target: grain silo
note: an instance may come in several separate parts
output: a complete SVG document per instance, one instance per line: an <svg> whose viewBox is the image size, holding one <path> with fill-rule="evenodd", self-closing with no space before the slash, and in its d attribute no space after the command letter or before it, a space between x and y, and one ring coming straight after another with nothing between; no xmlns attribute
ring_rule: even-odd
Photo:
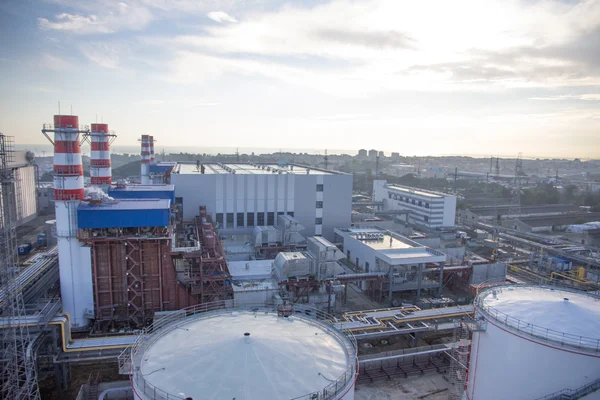
<svg viewBox="0 0 600 400"><path fill-rule="evenodd" d="M473 334L467 386L467 399L472 400L526 400L537 399L558 392L572 394L600 388L600 299L584 292L541 286L519 286L514 285L486 289L475 298L476 317L482 329Z"/></svg>
<svg viewBox="0 0 600 400"><path fill-rule="evenodd" d="M277 400L283 399L321 400L336 399L353 400L357 371L357 357L355 341L325 320L316 318L318 311L304 307L293 311L290 306L224 309L202 312L204 305L177 312L158 321L140 337L131 350L130 376L136 400L163 399L195 399Z"/></svg>

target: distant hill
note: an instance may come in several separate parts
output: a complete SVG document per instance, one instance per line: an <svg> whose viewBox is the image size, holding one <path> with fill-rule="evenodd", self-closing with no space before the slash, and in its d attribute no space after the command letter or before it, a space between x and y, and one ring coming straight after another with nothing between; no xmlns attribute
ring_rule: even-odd
<svg viewBox="0 0 600 400"><path fill-rule="evenodd" d="M139 176L141 167L141 161L134 161L129 163L128 163L112 170L112 175L114 179L118 179L125 178L129 176Z"/></svg>

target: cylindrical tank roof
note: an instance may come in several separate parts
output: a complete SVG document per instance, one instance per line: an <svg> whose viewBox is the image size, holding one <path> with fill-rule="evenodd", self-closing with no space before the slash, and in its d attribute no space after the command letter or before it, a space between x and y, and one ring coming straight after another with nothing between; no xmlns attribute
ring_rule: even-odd
<svg viewBox="0 0 600 400"><path fill-rule="evenodd" d="M152 399L155 393L164 396L168 393L180 397L260 400L289 399L319 394L319 399L339 399L353 387L356 374L356 351L355 342L329 324L306 316L304 311L285 318L271 306L233 310L212 311L186 317L184 313L173 317L173 322L154 329L152 334L143 336L132 350L132 382L138 399Z"/></svg>
<svg viewBox="0 0 600 400"><path fill-rule="evenodd" d="M517 285L506 286L486 289L477 296L476 303L476 309L493 322L503 325L524 335L533 336L535 340L555 342L562 346L572 346L584 349L588 348L600 353L600 299L584 292L543 286Z"/></svg>

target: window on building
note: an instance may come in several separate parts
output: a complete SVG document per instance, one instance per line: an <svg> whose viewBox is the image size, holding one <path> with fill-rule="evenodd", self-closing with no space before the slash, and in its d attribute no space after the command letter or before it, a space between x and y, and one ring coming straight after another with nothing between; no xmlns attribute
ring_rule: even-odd
<svg viewBox="0 0 600 400"><path fill-rule="evenodd" d="M294 212L289 212L286 214L292 217L294 217Z"/></svg>
<svg viewBox="0 0 600 400"><path fill-rule="evenodd" d="M429 203L425 203L425 208L430 208L430 204Z"/></svg>
<svg viewBox="0 0 600 400"><path fill-rule="evenodd" d="M316 187L316 191L319 192L323 192L323 184L317 184Z"/></svg>
<svg viewBox="0 0 600 400"><path fill-rule="evenodd" d="M429 217L428 216L424 216L424 221L427 222L429 221Z"/></svg>
<svg viewBox="0 0 600 400"><path fill-rule="evenodd" d="M392 193L388 193L389 199L392 199L393 196Z"/></svg>
<svg viewBox="0 0 600 400"><path fill-rule="evenodd" d="M237 227L244 227L244 213L237 213Z"/></svg>
<svg viewBox="0 0 600 400"><path fill-rule="evenodd" d="M418 205L421 206L422 206L422 201L418 201Z"/></svg>
<svg viewBox="0 0 600 400"><path fill-rule="evenodd" d="M268 212L267 215L267 225L270 226L274 225L274 219L275 213L273 212Z"/></svg>
<svg viewBox="0 0 600 400"><path fill-rule="evenodd" d="M247 213L247 226L249 227L253 227L254 225L254 213Z"/></svg>
<svg viewBox="0 0 600 400"><path fill-rule="evenodd" d="M417 204L416 203L415 199L413 199L412 202L413 205Z"/></svg>
<svg viewBox="0 0 600 400"><path fill-rule="evenodd" d="M322 209L323 207L323 202L321 201L317 201L316 204L316 208L318 209Z"/></svg>
<svg viewBox="0 0 600 400"><path fill-rule="evenodd" d="M409 203L409 199L407 197L405 200L406 203Z"/></svg>
<svg viewBox="0 0 600 400"><path fill-rule="evenodd" d="M277 214L278 216L286 214L283 212L277 212Z"/></svg>
<svg viewBox="0 0 600 400"><path fill-rule="evenodd" d="M369 262L365 262L365 271L368 272L370 271L370 267Z"/></svg>
<svg viewBox="0 0 600 400"><path fill-rule="evenodd" d="M322 218L316 218L315 220L315 224L318 225L322 225Z"/></svg>
<svg viewBox="0 0 600 400"><path fill-rule="evenodd" d="M216 222L220 228L221 227L223 226L223 213L217 213L216 216Z"/></svg>
<svg viewBox="0 0 600 400"><path fill-rule="evenodd" d="M259 212L258 214L257 212L257 225L260 226L264 226L265 224L264 214L263 212Z"/></svg>
<svg viewBox="0 0 600 400"><path fill-rule="evenodd" d="M226 218L226 228L233 228L234 217L234 213L227 213Z"/></svg>

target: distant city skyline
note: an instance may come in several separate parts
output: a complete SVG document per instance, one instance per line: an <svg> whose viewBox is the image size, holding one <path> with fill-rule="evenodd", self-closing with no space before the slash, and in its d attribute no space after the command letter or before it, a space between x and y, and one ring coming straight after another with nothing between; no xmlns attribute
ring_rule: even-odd
<svg viewBox="0 0 600 400"><path fill-rule="evenodd" d="M600 56L600 0L481 0L403 2L395 0L312 0L301 2L274 0L11 0L0 3L1 80L0 131L15 138L18 145L40 145L45 142L40 130L57 113L60 100L62 113L79 115L81 125L103 120L118 134L115 146L135 146L141 134L152 134L159 142L155 148L214 148L342 150L352 155L361 148L411 155L514 155L521 153L526 157L600 158Z"/></svg>

